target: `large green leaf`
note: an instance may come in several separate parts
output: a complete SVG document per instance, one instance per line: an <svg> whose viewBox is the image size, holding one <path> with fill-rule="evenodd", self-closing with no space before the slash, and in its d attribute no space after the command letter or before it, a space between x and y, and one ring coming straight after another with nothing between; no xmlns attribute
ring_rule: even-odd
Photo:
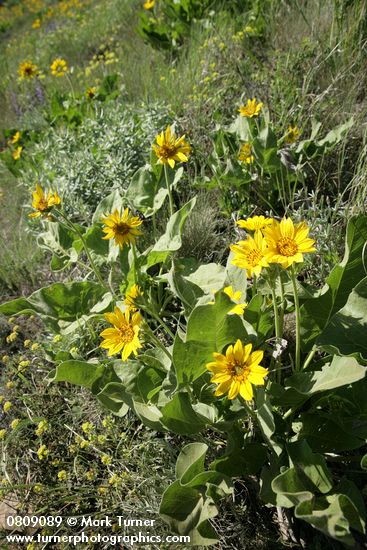
<svg viewBox="0 0 367 550"><path fill-rule="evenodd" d="M367 360L367 276L351 291L344 307L337 312L331 319L328 325L317 340L317 343L322 346L325 350L346 355L357 353Z"/></svg>
<svg viewBox="0 0 367 550"><path fill-rule="evenodd" d="M176 468L177 479L164 493L160 508L160 515L170 526L172 530L182 535L190 536L190 546L202 545L206 546L216 542L219 538L208 520L218 515L218 510L215 504L218 499L230 494L233 489L229 478L221 473L212 471L204 472L204 460L208 448L205 444L193 443L186 446L181 452L178 458Z"/></svg>
<svg viewBox="0 0 367 550"><path fill-rule="evenodd" d="M105 367L97 363L93 363L75 360L69 360L59 364L53 372L49 375L49 380L55 382L68 382L72 384L80 385L89 388L92 386L95 381L103 375Z"/></svg>
<svg viewBox="0 0 367 550"><path fill-rule="evenodd" d="M310 396L318 392L330 390L353 383L364 378L367 371L367 367L361 366L354 357L344 357L334 356L331 362L324 365L320 371L300 373L292 376L286 379L285 384L286 388L292 388L302 394Z"/></svg>
<svg viewBox="0 0 367 550"><path fill-rule="evenodd" d="M327 326L333 316L337 312L347 303L349 295L352 290L365 276L363 264L363 255L365 252L365 244L367 240L367 215L359 215L351 218L348 223L346 240L345 255L343 261L333 269L318 297L305 301L301 308L301 329L303 342L307 347L311 345Z"/></svg>
<svg viewBox="0 0 367 550"><path fill-rule="evenodd" d="M123 209L124 201L119 190L115 189L109 195L102 200L97 207L92 218L92 222L93 224L101 222L101 217L111 214L116 208L119 212Z"/></svg>
<svg viewBox="0 0 367 550"><path fill-rule="evenodd" d="M365 535L365 511L362 497L357 488L351 481L343 480L329 495L312 499L299 503L295 509L295 516L300 519L307 522L328 536L351 548L356 548L358 545L352 534L351 528Z"/></svg>
<svg viewBox="0 0 367 550"><path fill-rule="evenodd" d="M107 310L112 299L110 294L106 293L106 289L97 283L87 282L73 282L71 283L55 283L47 287L42 288L33 293L27 298L19 298L0 305L0 312L6 315L25 314L36 314L40 316L45 323L53 330L57 332L65 329L72 323L78 320L81 321L82 317L101 313ZM102 303L102 308L98 307Z"/></svg>
<svg viewBox="0 0 367 550"><path fill-rule="evenodd" d="M170 252L177 251L181 247L182 241L181 237L183 228L188 216L189 216L196 203L196 197L194 197L179 210L172 215L168 221L165 233L161 236L149 253L147 259L147 267L149 267L166 260Z"/></svg>
<svg viewBox="0 0 367 550"><path fill-rule="evenodd" d="M204 428L205 422L202 417L197 414L192 407L190 398L188 394L179 392L175 394L173 398L161 409L162 416L161 421L169 430L179 434L183 434L185 435L198 433Z"/></svg>
<svg viewBox="0 0 367 550"><path fill-rule="evenodd" d="M48 230L42 233L38 237L37 242L40 247L52 252L51 268L55 271L59 271L66 268L71 262L76 262L79 254L82 248L82 244L78 237L74 232L57 222L48 224Z"/></svg>

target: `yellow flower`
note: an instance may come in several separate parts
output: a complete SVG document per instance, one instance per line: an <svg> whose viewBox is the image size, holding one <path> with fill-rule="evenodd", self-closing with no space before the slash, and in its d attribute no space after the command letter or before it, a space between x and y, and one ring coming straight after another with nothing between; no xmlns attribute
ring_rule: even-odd
<svg viewBox="0 0 367 550"><path fill-rule="evenodd" d="M158 158L158 162L162 164L169 164L170 168L174 168L176 162L187 162L191 149L189 144L185 140L185 134L179 138L176 137L170 126L167 126L166 130L156 136L156 140L157 144L152 144L153 149Z"/></svg>
<svg viewBox="0 0 367 550"><path fill-rule="evenodd" d="M298 140L299 136L300 136L300 132L297 126L291 127L293 126L289 126L287 132L285 136L285 139L286 143L291 144Z"/></svg>
<svg viewBox="0 0 367 550"><path fill-rule="evenodd" d="M10 380L6 383L6 387L9 389L13 389L15 386L15 385L14 381Z"/></svg>
<svg viewBox="0 0 367 550"><path fill-rule="evenodd" d="M114 474L109 478L108 482L111 486L115 486L119 484L121 481L121 479L119 475L118 474Z"/></svg>
<svg viewBox="0 0 367 550"><path fill-rule="evenodd" d="M24 340L24 344L23 342L24 347L29 347L31 344L31 340L29 339Z"/></svg>
<svg viewBox="0 0 367 550"><path fill-rule="evenodd" d="M30 361L28 360L23 360L21 361L20 361L18 366L18 370L21 371L25 370L30 364Z"/></svg>
<svg viewBox="0 0 367 550"><path fill-rule="evenodd" d="M20 139L21 138L21 134L20 131L16 131L15 133L10 140L10 141L12 144L16 144Z"/></svg>
<svg viewBox="0 0 367 550"><path fill-rule="evenodd" d="M283 218L281 222L275 220L269 228L265 228L263 231L268 247L266 254L267 262L280 264L283 268L287 268L294 263L298 263L303 262L303 253L315 252L316 248L313 246L315 241L308 237L309 229L307 225L304 221L294 225L290 218Z"/></svg>
<svg viewBox="0 0 367 550"><path fill-rule="evenodd" d="M56 58L53 62L50 67L52 75L59 77L63 76L67 73L68 69L68 68L67 64L65 60L61 58Z"/></svg>
<svg viewBox="0 0 367 550"><path fill-rule="evenodd" d="M124 304L132 310L137 310L136 303L136 299L143 294L140 288L137 284L134 284L126 295L125 297Z"/></svg>
<svg viewBox="0 0 367 550"><path fill-rule="evenodd" d="M47 420L41 420L38 424L37 429L36 427L35 434L39 437L40 437L49 429Z"/></svg>
<svg viewBox="0 0 367 550"><path fill-rule="evenodd" d="M224 288L224 293L229 296L230 299L234 302L239 302L241 299L242 293L243 292L239 291L234 292L232 287L231 285ZM242 315L247 305L247 303L238 303L236 306L229 311L229 314L233 314Z"/></svg>
<svg viewBox="0 0 367 550"><path fill-rule="evenodd" d="M112 460L110 456L105 454L105 455L102 456L101 459L102 464L107 466L111 464L112 462Z"/></svg>
<svg viewBox="0 0 367 550"><path fill-rule="evenodd" d="M34 351L38 350L40 346L39 345L38 343L33 343L31 347L31 350Z"/></svg>
<svg viewBox="0 0 367 550"><path fill-rule="evenodd" d="M86 422L82 424L82 431L87 434L91 434L94 430L95 428L93 423L89 422Z"/></svg>
<svg viewBox="0 0 367 550"><path fill-rule="evenodd" d="M10 410L12 407L12 403L10 401L6 401L3 406L3 410L6 415Z"/></svg>
<svg viewBox="0 0 367 550"><path fill-rule="evenodd" d="M36 493L40 493L42 492L43 488L42 484L38 483L36 483L33 488Z"/></svg>
<svg viewBox="0 0 367 550"><path fill-rule="evenodd" d="M68 476L66 471L64 470L62 470L58 472L57 476L59 481L63 481L67 480L67 478Z"/></svg>
<svg viewBox="0 0 367 550"><path fill-rule="evenodd" d="M62 336L58 334L53 337L53 342L56 343L60 342L62 337L60 337Z"/></svg>
<svg viewBox="0 0 367 550"><path fill-rule="evenodd" d="M18 335L19 334L15 331L14 330L11 334L6 337L6 342L9 343L13 342L17 339Z"/></svg>
<svg viewBox="0 0 367 550"><path fill-rule="evenodd" d="M85 477L86 477L88 481L93 481L95 479L96 475L95 471L91 470L90 470L86 472Z"/></svg>
<svg viewBox="0 0 367 550"><path fill-rule="evenodd" d="M146 0L146 1L143 5L144 9L148 10L153 8L155 4L155 0Z"/></svg>
<svg viewBox="0 0 367 550"><path fill-rule="evenodd" d="M14 160L19 160L21 156L21 154L23 147L21 146L19 146L13 151L12 156Z"/></svg>
<svg viewBox="0 0 367 550"><path fill-rule="evenodd" d="M88 99L94 99L94 98L96 95L97 91L97 87L90 87L86 90L85 95Z"/></svg>
<svg viewBox="0 0 367 550"><path fill-rule="evenodd" d="M7 431L6 429L0 429L0 442L2 439L3 441L6 435Z"/></svg>
<svg viewBox="0 0 367 550"><path fill-rule="evenodd" d="M12 430L15 430L19 424L21 420L17 418L13 420L10 425Z"/></svg>
<svg viewBox="0 0 367 550"><path fill-rule="evenodd" d="M137 356L137 349L142 347L138 337L141 321L141 317L138 312L132 313L128 308L124 313L116 306L113 313L105 313L104 315L107 321L113 325L113 328L107 328L99 335L105 339L99 346L108 350L108 357L122 351L122 360L126 361L133 352Z"/></svg>
<svg viewBox="0 0 367 550"><path fill-rule="evenodd" d="M271 218L265 218L265 217L261 215L262 216L255 216L251 217L246 220L239 220L236 222L239 227L248 231L254 231L261 230L266 227L273 224L273 219Z"/></svg>
<svg viewBox="0 0 367 550"><path fill-rule="evenodd" d="M264 378L268 373L269 370L259 365L263 357L264 352L260 350L252 352L252 344L242 345L241 341L237 340L236 344L228 347L225 355L218 353L212 353L215 361L211 362L206 365L207 369L213 373L211 382L219 384L215 392L215 396L221 396L228 392L228 398L233 400L239 393L244 400L251 400L253 397L253 390L251 384L258 385L264 385Z"/></svg>
<svg viewBox="0 0 367 550"><path fill-rule="evenodd" d="M107 492L107 488L103 486L100 486L98 489L98 493L101 495L103 495Z"/></svg>
<svg viewBox="0 0 367 550"><path fill-rule="evenodd" d="M251 147L250 143L244 143L241 147L240 154L239 152L238 158L240 161L246 164L250 164L253 162L254 158L251 151Z"/></svg>
<svg viewBox="0 0 367 550"><path fill-rule="evenodd" d="M241 115L242 116L246 117L251 118L255 116L258 116L263 105L263 103L261 102L257 103L256 97L251 100L249 98L246 105L243 105L239 107L239 111Z"/></svg>
<svg viewBox="0 0 367 550"><path fill-rule="evenodd" d="M3 357L2 355L2 362L7 363L9 362L9 357L8 355L4 355Z"/></svg>
<svg viewBox="0 0 367 550"><path fill-rule="evenodd" d="M101 220L107 227L103 228L103 232L107 235L102 238L106 240L113 238L118 246L122 249L125 243L126 245L135 244L136 237L143 233L137 229L143 222L138 217L130 216L129 213L129 209L125 208L123 215L121 217L117 209L110 215L104 218L102 216Z"/></svg>
<svg viewBox="0 0 367 550"><path fill-rule="evenodd" d="M27 79L29 80L34 78L38 76L39 75L39 71L38 67L29 60L27 60L19 64L18 72L20 80L24 80Z"/></svg>
<svg viewBox="0 0 367 550"><path fill-rule="evenodd" d="M268 267L268 262L266 258L267 244L260 231L256 231L253 238L249 236L247 237L246 241L240 241L234 245L230 245L231 252L234 252L234 257L231 263L241 268L246 269L247 276L251 278L254 274L258 276L261 272L263 267Z"/></svg>
<svg viewBox="0 0 367 550"><path fill-rule="evenodd" d="M47 449L46 445L42 445L38 448L37 453L39 460L43 460L47 458L49 454L49 450Z"/></svg>
<svg viewBox="0 0 367 550"><path fill-rule="evenodd" d="M38 18L32 23L32 28L34 29L38 29L41 25L41 20L42 19Z"/></svg>
<svg viewBox="0 0 367 550"><path fill-rule="evenodd" d="M46 197L44 193L42 187L38 184L36 184L36 190L32 193L33 197L32 206L37 211L28 215L32 218L37 218L43 215L47 215L53 206L61 204L61 199L56 191L53 192L49 191Z"/></svg>

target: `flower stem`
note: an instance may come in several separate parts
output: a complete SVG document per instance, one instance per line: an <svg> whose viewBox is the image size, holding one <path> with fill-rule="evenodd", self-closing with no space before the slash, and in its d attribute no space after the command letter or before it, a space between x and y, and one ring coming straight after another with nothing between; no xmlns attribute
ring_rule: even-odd
<svg viewBox="0 0 367 550"><path fill-rule="evenodd" d="M102 286L107 287L102 277L100 272L95 263L91 255L86 242L83 235L77 226L66 217L60 210L55 210L69 226L72 230L72 231L76 233L80 239L89 261L92 269L94 272L99 282Z"/></svg>
<svg viewBox="0 0 367 550"><path fill-rule="evenodd" d="M281 328L280 323L280 319L277 302L277 298L273 282L272 280L270 283L271 292L273 305L275 328L276 343L278 343L282 336ZM280 361L276 361L276 379L280 384L281 378Z"/></svg>
<svg viewBox="0 0 367 550"><path fill-rule="evenodd" d="M294 298L296 318L296 350L295 371L299 373L300 367L300 310L298 293L296 275L293 263L290 272L292 281Z"/></svg>
<svg viewBox="0 0 367 550"><path fill-rule="evenodd" d="M168 193L169 200L170 216L172 216L174 212L174 206L172 193L168 175L168 169L166 163L164 166L165 179Z"/></svg>
<svg viewBox="0 0 367 550"><path fill-rule="evenodd" d="M137 264L137 260L136 245L134 244L132 244L133 259L134 273L134 282L137 283L138 283L139 279L138 280Z"/></svg>
<svg viewBox="0 0 367 550"><path fill-rule="evenodd" d="M172 361L172 357L168 350L167 349L159 339L155 336L153 332L150 328L147 323L145 323L143 329L144 331L155 345L161 349L167 356L170 360L171 361Z"/></svg>

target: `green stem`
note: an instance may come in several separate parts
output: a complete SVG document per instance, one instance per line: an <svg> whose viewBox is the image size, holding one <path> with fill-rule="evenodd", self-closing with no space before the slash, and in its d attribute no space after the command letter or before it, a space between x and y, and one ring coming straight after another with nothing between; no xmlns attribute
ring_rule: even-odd
<svg viewBox="0 0 367 550"><path fill-rule="evenodd" d="M280 332L281 336L283 335L284 319L285 308L285 304L284 285L280 274L279 277L280 283L281 303L280 322Z"/></svg>
<svg viewBox="0 0 367 550"><path fill-rule="evenodd" d="M159 347L167 356L170 360L171 361L172 361L172 357L168 350L167 349L154 334L150 328L145 322L143 329L144 331L155 345Z"/></svg>
<svg viewBox="0 0 367 550"><path fill-rule="evenodd" d="M299 373L300 367L300 311L299 300L297 286L296 275L294 265L292 264L290 272L291 273L291 277L293 289L295 307L296 319L296 352L295 371Z"/></svg>
<svg viewBox="0 0 367 550"><path fill-rule="evenodd" d="M254 297L256 295L257 291L257 278L255 274L253 276L252 293L252 297Z"/></svg>
<svg viewBox="0 0 367 550"><path fill-rule="evenodd" d="M81 241L91 266L98 280L101 285L107 288L99 270L95 264L93 259L90 253L86 242L81 232L77 226L72 222L59 210L55 210L69 226L73 231L77 234Z"/></svg>
<svg viewBox="0 0 367 550"><path fill-rule="evenodd" d="M168 174L168 169L166 163L164 166L165 179L168 193L169 200L170 216L172 216L174 212L174 207L173 198L170 185Z"/></svg>
<svg viewBox="0 0 367 550"><path fill-rule="evenodd" d="M274 315L275 327L276 342L278 343L282 335L281 330L279 313L277 303L277 298L273 283L271 280L270 285L272 298ZM276 361L276 375L277 383L281 381L280 361Z"/></svg>
<svg viewBox="0 0 367 550"><path fill-rule="evenodd" d="M317 350L317 346L314 345L310 352L309 353L303 365L303 369L306 369L312 360Z"/></svg>
<svg viewBox="0 0 367 550"><path fill-rule="evenodd" d="M144 307L143 305L142 309L143 309L150 315L155 319L157 320L159 324L163 327L169 336L174 340L175 336L166 324L162 319L156 312L152 310L148 307Z"/></svg>
<svg viewBox="0 0 367 550"><path fill-rule="evenodd" d="M137 269L137 260L136 245L132 243L133 262L134 270L134 282L137 283L139 281Z"/></svg>

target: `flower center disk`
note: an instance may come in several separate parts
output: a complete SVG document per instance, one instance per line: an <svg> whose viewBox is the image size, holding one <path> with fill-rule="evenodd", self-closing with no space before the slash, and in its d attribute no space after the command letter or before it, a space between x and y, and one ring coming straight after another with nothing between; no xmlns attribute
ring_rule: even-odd
<svg viewBox="0 0 367 550"><path fill-rule="evenodd" d="M279 253L283 256L294 256L298 251L298 247L295 241L292 239L288 237L283 237L278 241L277 246Z"/></svg>

